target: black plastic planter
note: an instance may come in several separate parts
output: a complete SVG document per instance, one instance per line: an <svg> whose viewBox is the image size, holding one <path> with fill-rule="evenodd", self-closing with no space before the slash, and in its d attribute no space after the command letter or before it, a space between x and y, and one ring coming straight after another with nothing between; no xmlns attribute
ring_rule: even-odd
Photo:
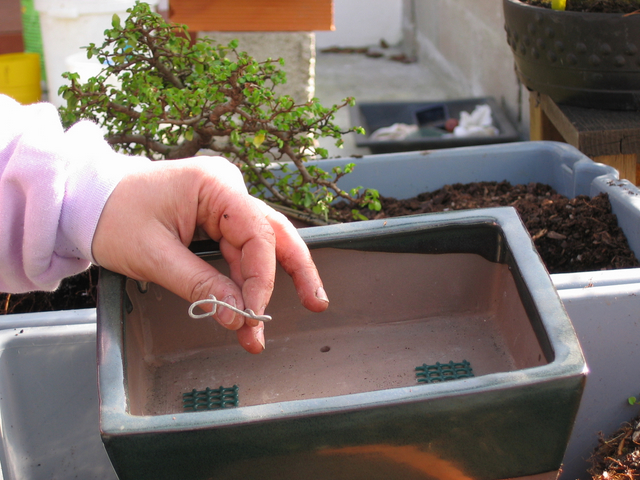
<svg viewBox="0 0 640 480"><path fill-rule="evenodd" d="M640 15L628 15L608 13L588 13L553 10L529 5L517 0L503 0L507 40L513 52L518 76L524 85L530 89L546 94L558 103L588 108L619 110L640 110Z"/></svg>

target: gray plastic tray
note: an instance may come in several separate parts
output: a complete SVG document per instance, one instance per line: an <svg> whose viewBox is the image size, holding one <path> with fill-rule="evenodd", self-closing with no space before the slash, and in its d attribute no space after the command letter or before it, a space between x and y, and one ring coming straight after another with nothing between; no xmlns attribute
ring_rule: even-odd
<svg viewBox="0 0 640 480"><path fill-rule="evenodd" d="M94 308L74 311L5 316L0 323L0 418L2 428L0 439L0 480L47 480L56 479L117 480L100 438L96 381L96 316ZM636 270L628 270L625 277L612 277L612 272L599 272L592 280L600 286L586 289L579 284L572 288L571 275L565 274L551 276L559 291L580 340L590 371L576 425L565 456L562 480L586 479L587 457L597 443L597 431L613 433L621 423L630 419L635 410L625 403L626 396L638 395L637 370L629 358L636 358L640 351L637 330L637 313L640 309L640 279L630 274ZM609 392L618 392L614 398Z"/></svg>
<svg viewBox="0 0 640 480"><path fill-rule="evenodd" d="M364 127L366 132L364 136L360 135L356 136L356 146L361 147L368 147L373 154L459 147L514 142L521 140L518 132L493 97L480 97L442 101L387 102L369 103L359 103L349 109L351 125ZM391 140L379 141L370 139L370 135L378 129L400 123L411 125L417 124L416 113L426 108L445 105L448 112L449 118L459 119L462 111L472 112L477 105L488 104L492 111L493 124L497 128L499 133L495 136L487 137L478 136L464 137L411 137L401 140Z"/></svg>
<svg viewBox="0 0 640 480"><path fill-rule="evenodd" d="M412 197L424 192L436 190L448 184L506 180L514 184L537 182L549 185L562 195L572 198L579 195L593 196L605 191L609 196L613 212L626 236L631 249L640 257L640 190L628 180L619 180L619 174L613 167L594 162L572 146L560 142L540 141L479 146L364 156L360 158L339 158L316 162L326 171L350 163L356 163L354 171L340 180L338 185L346 190L359 186L378 190L381 195L403 199Z"/></svg>
<svg viewBox="0 0 640 480"><path fill-rule="evenodd" d="M5 316L0 324L0 400L1 431L0 444L1 477L5 480L49 480L53 479L118 480L100 439L96 371L96 338L95 309L73 311ZM80 319L94 323L75 323Z"/></svg>

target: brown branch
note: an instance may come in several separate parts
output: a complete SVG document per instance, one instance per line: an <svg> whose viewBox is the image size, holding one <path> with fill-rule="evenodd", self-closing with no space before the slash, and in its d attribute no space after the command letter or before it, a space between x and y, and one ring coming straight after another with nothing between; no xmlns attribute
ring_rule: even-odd
<svg viewBox="0 0 640 480"><path fill-rule="evenodd" d="M214 144L212 144L212 150L222 153L229 153L233 155L248 167L250 168L252 172L258 179L258 183L262 185L279 201L291 206L295 206L292 202L274 187L272 183L267 180L262 174L261 169L248 159L242 157L239 150L234 146L230 144L222 147L218 147Z"/></svg>
<svg viewBox="0 0 640 480"><path fill-rule="evenodd" d="M150 31L145 29L140 29L143 36L141 40L143 44L147 46L152 56L150 57L144 57L147 62L153 67L155 67L162 76L164 78L172 85L179 89L184 89L185 87L183 83L171 70L171 69L164 64L161 59L162 56L167 56L160 53L160 49L156 46L157 42L153 38Z"/></svg>
<svg viewBox="0 0 640 480"><path fill-rule="evenodd" d="M133 109L120 104L115 103L110 101L107 105L107 110L112 110L119 113L123 113L134 119L140 119L140 112Z"/></svg>
<svg viewBox="0 0 640 480"><path fill-rule="evenodd" d="M317 185L327 187L335 192L340 197L348 201L353 204L357 203L357 199L353 197L343 190L334 182L311 176L302 159L294 153L290 145L285 142L283 149L287 155L297 167L303 177L304 183L313 183Z"/></svg>
<svg viewBox="0 0 640 480"><path fill-rule="evenodd" d="M171 147L143 135L127 134L118 134L116 135L111 135L106 138L107 142L111 145L134 143L143 146L148 150L168 156L175 147Z"/></svg>
<svg viewBox="0 0 640 480"><path fill-rule="evenodd" d="M305 213L298 210L270 202L266 200L263 200L265 203L275 210L280 212L284 214L290 218L296 219L311 225L319 226L323 226L331 224L339 223L338 221L332 220L325 221L325 220L312 213Z"/></svg>

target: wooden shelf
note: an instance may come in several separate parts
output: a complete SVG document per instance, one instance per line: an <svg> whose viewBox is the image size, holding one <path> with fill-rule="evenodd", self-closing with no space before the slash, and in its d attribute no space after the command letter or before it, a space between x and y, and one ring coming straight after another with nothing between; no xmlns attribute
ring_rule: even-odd
<svg viewBox="0 0 640 480"><path fill-rule="evenodd" d="M564 142L570 144L595 161L612 166L619 171L621 177L637 185L640 180L640 171L638 164L640 149L640 112L587 109L557 104L546 95L530 91L530 140L551 140Z"/></svg>

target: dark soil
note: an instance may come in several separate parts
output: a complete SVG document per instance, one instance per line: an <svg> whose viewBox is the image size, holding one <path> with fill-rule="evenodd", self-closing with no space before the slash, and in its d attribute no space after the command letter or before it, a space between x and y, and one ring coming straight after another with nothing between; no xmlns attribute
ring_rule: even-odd
<svg viewBox="0 0 640 480"><path fill-rule="evenodd" d="M600 438L599 445L591 459L592 463L592 468L588 471L592 476L593 480L634 480L640 478L640 418L636 418L631 423L626 424L609 438Z"/></svg>
<svg viewBox="0 0 640 480"><path fill-rule="evenodd" d="M513 206L517 210L534 241L536 247L550 273L562 273L638 267L639 263L629 246L622 230L617 224L617 218L611 211L610 203L605 193L594 197L580 196L570 199L558 194L550 186L536 183L513 186L505 181L448 185L437 191L424 193L412 199L398 200L391 198L382 198L382 208L380 212L364 211L360 212L370 219L455 210L503 206ZM343 221L351 221L351 208L341 204Z"/></svg>
<svg viewBox="0 0 640 480"><path fill-rule="evenodd" d="M567 0L566 5L566 10L571 11L601 13L621 13L625 14L637 12L640 12L640 7L637 0ZM545 1L537 0L521 0L525 3L546 8L551 8L549 0Z"/></svg>
<svg viewBox="0 0 640 480"><path fill-rule="evenodd" d="M53 292L33 292L22 294L14 294L0 293L0 314L41 312L46 311L65 310L96 307L96 289L98 278L98 268L94 266L88 270L78 275L64 279L57 290Z"/></svg>
<svg viewBox="0 0 640 480"><path fill-rule="evenodd" d="M382 197L383 208L380 212L362 211L368 218L383 218L442 211L501 206L512 206L516 208L534 240L535 245L550 273L557 273L602 270L636 267L640 265L630 248L622 231L617 225L617 221L606 195L600 195L593 198L580 196L570 200L556 193L547 185L535 184L511 186L507 181L449 185L437 191L422 194L412 199L400 200ZM0 293L0 314L72 309L94 307L96 299L97 269L93 268L87 272L64 280L57 291L12 295ZM345 206L341 211L342 221L353 221L351 209Z"/></svg>

